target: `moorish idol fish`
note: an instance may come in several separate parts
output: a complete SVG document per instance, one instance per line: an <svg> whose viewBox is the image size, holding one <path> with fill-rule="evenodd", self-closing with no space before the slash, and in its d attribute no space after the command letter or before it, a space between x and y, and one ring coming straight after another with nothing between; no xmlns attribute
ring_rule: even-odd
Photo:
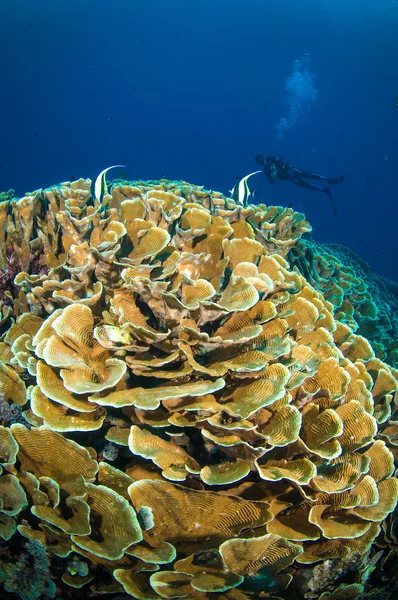
<svg viewBox="0 0 398 600"><path fill-rule="evenodd" d="M252 173L244 177L230 190L231 196L236 202L242 204L240 205L246 206L249 199L252 194L252 192L249 187L248 183L248 179L255 174L263 172L260 170Z"/></svg>
<svg viewBox="0 0 398 600"><path fill-rule="evenodd" d="M106 178L106 174L110 169L118 167L125 167L125 165L113 165L103 170L98 176L95 182L94 191L94 195L95 199L101 204L104 196L107 192Z"/></svg>

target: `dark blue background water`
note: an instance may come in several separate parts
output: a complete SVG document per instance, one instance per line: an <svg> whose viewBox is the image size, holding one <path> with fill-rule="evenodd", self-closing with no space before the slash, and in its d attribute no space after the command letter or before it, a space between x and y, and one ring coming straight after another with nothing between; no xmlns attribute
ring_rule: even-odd
<svg viewBox="0 0 398 600"><path fill-rule="evenodd" d="M333 191L340 213L336 219L326 196L281 182L272 187L262 175L255 177L259 203L286 205L293 202L294 208L304 211L313 227L316 240L343 243L364 257L376 272L398 280L397 245L398 109L394 103L398 90L398 2L394 0L112 0L0 0L0 45L1 65L0 123L0 190L15 188L18 194L80 176L94 178L104 167L117 163L127 164L128 179L177 178L225 192L235 183L235 178L256 170L255 154L281 152L288 161L301 168L333 175L347 172L346 182ZM319 96L309 112L301 117L275 148L275 127L287 111L284 86L294 60L306 52L311 53Z"/></svg>

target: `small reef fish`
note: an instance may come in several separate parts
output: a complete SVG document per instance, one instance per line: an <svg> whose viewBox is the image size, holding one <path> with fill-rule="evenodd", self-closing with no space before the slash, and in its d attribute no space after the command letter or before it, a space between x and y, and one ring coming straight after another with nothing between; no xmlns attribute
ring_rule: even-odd
<svg viewBox="0 0 398 600"><path fill-rule="evenodd" d="M106 177L107 172L111 169L119 167L126 167L126 165L113 165L103 170L98 176L95 182L94 191L95 200L101 203L104 197L107 192Z"/></svg>
<svg viewBox="0 0 398 600"><path fill-rule="evenodd" d="M248 183L248 179L252 176L263 171L259 170L249 174L244 177L230 190L231 196L236 202L242 204L240 205L246 206L249 199L252 194L252 192L249 187Z"/></svg>

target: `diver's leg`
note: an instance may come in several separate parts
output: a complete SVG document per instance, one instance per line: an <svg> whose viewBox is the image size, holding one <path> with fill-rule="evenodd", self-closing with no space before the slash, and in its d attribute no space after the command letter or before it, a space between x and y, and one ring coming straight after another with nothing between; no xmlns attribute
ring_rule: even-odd
<svg viewBox="0 0 398 600"><path fill-rule="evenodd" d="M319 174L312 173L306 172L300 169L292 168L294 169L292 169L294 173L298 178L303 177L309 179L315 179L319 180L328 181L328 178Z"/></svg>
<svg viewBox="0 0 398 600"><path fill-rule="evenodd" d="M334 178L330 177L329 177L325 180L330 184L338 184L344 182L345 178L345 174L342 175Z"/></svg>
<svg viewBox="0 0 398 600"><path fill-rule="evenodd" d="M302 187L316 191L324 191L324 187L319 185L313 184L304 180L296 174L294 175L296 176L289 178L290 182L298 186Z"/></svg>
<svg viewBox="0 0 398 600"><path fill-rule="evenodd" d="M315 179L325 181L330 184L335 184L342 183L345 178L345 174L337 177L329 177L318 174L306 172L302 170L294 168L292 169L296 176L300 177L304 177L308 179Z"/></svg>
<svg viewBox="0 0 398 600"><path fill-rule="evenodd" d="M321 191L327 194L332 204L334 211L337 216L338 213L331 192L330 188L319 186L321 185L312 184L296 176L296 177L289 179L293 184L309 189L316 191Z"/></svg>

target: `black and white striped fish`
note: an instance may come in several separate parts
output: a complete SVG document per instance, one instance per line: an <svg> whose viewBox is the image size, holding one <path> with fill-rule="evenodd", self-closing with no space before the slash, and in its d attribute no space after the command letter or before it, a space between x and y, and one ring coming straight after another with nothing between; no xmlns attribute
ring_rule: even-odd
<svg viewBox="0 0 398 600"><path fill-rule="evenodd" d="M95 199L101 204L104 197L107 192L106 177L107 172L112 168L121 167L125 167L125 165L114 165L105 169L100 173L96 179L94 187L94 195Z"/></svg>
<svg viewBox="0 0 398 600"><path fill-rule="evenodd" d="M253 194L249 187L248 183L248 179L254 175L263 171L259 170L249 174L244 177L230 190L231 196L235 201L243 206L247 206L248 200Z"/></svg>

